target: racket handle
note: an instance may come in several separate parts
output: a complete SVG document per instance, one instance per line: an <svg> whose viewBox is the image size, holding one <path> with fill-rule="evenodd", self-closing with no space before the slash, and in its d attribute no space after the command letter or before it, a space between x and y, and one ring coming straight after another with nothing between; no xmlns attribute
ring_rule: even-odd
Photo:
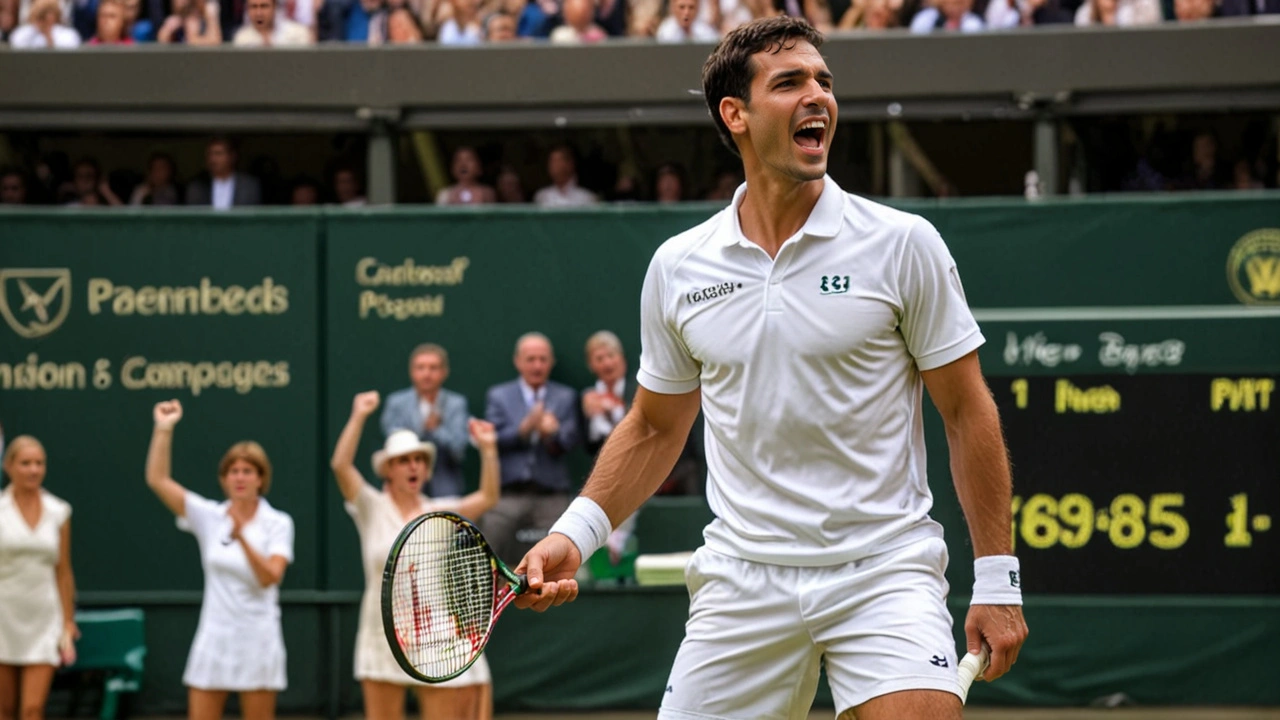
<svg viewBox="0 0 1280 720"><path fill-rule="evenodd" d="M529 584L527 575L523 574L516 575L518 581L516 590L516 594L523 594L529 590Z"/></svg>
<svg viewBox="0 0 1280 720"><path fill-rule="evenodd" d="M977 654L969 653L959 662L958 675L960 684L962 704L966 702L970 688L975 679L981 676L989 664L989 649L984 643Z"/></svg>

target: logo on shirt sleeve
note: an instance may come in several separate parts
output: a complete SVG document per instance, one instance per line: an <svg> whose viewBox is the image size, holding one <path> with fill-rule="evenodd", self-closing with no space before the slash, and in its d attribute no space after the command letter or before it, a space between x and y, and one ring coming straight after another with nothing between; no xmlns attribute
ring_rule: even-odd
<svg viewBox="0 0 1280 720"><path fill-rule="evenodd" d="M688 302L692 304L724 297L731 295L735 290L743 287L743 283L724 282L719 284L700 289L687 293L685 297Z"/></svg>

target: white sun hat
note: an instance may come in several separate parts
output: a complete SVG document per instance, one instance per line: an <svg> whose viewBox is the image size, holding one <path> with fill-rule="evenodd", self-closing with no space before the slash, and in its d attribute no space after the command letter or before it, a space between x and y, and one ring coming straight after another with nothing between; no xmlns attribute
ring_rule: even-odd
<svg viewBox="0 0 1280 720"><path fill-rule="evenodd" d="M383 448L373 453L372 458L372 464L375 474L383 478L383 467L386 461L393 458L418 453L424 453L427 457L427 466L433 469L437 451L433 443L421 441L415 432L405 429L392 432L386 439Z"/></svg>

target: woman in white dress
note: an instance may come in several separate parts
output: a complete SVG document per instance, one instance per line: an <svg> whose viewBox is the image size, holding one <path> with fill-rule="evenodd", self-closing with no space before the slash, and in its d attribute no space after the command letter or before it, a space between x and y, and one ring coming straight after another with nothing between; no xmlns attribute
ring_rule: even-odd
<svg viewBox="0 0 1280 720"><path fill-rule="evenodd" d="M472 418L469 422L469 433L482 458L479 490L462 497L428 499L422 489L430 479L436 452L433 444L421 441L413 431L396 431L387 437L384 447L373 455L373 472L383 480L381 491L370 485L355 466L354 457L366 421L379 405L378 392L366 392L355 396L351 415L337 442L331 464L348 513L353 517L360 539L366 586L361 603L354 662L356 680L361 682L365 715L370 720L403 720L405 712L405 688L412 687L416 691L423 720L490 720L491 690L488 665L483 655L467 672L452 681L430 686L415 682L397 664L387 643L381 619L381 578L389 551L400 530L411 520L429 511L450 510L474 520L497 504L500 491L500 472L496 434L492 424Z"/></svg>
<svg viewBox="0 0 1280 720"><path fill-rule="evenodd" d="M272 507L264 497L271 485L271 467L266 452L255 442L238 442L230 448L219 463L218 478L227 500L217 503L185 488L172 478L170 470L173 429L182 417L182 407L176 399L154 406L154 429L146 463L146 483L177 517L179 528L196 535L204 574L204 592L199 621L182 680L188 688L188 717L192 720L211 720L222 716L229 692L239 693L241 713L246 720L270 720L275 716L276 694L286 688L286 659L277 589L293 556L294 526L290 516Z"/></svg>
<svg viewBox="0 0 1280 720"><path fill-rule="evenodd" d="M0 718L20 717L24 720L40 720L57 666L75 663L74 640L79 636L74 620L74 582L70 559L70 505L41 488L46 474L46 454L42 444L32 436L17 436L3 454L3 473L9 477L9 485L0 491Z"/></svg>

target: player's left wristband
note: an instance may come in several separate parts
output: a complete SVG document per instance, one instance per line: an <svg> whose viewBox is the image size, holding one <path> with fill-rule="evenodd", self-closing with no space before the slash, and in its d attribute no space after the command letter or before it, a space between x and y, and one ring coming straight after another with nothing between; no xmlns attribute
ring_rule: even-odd
<svg viewBox="0 0 1280 720"><path fill-rule="evenodd" d="M569 538L579 550L583 564L598 550L605 545L612 530L612 524L607 515L599 505L589 498L579 496L573 501L567 510L548 532L561 533Z"/></svg>
<svg viewBox="0 0 1280 720"><path fill-rule="evenodd" d="M1022 598L1018 557L1011 555L976 557L974 564L974 582L971 605L1022 605Z"/></svg>

